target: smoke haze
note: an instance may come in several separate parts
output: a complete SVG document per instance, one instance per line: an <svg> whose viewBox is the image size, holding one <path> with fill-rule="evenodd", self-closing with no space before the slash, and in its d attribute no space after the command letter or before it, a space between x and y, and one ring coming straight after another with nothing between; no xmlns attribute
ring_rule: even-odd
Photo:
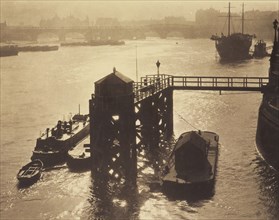
<svg viewBox="0 0 279 220"><path fill-rule="evenodd" d="M218 10L226 12L228 5L228 1L72 1L66 0L68 1L0 1L1 7L1 22L7 21L6 22L11 25L17 25L21 24L38 26L40 19L48 19L56 15L60 17L65 17L71 15L83 19L88 16L91 23L98 17L105 17L116 18L120 20L137 20L162 19L166 16L182 16L191 21L195 21L195 14L198 9L203 9L214 8ZM245 2L245 11L252 10L273 11L278 10L278 0L268 1L251 1L247 0L245 1L231 1L232 8L232 12L239 13L241 12L241 3Z"/></svg>

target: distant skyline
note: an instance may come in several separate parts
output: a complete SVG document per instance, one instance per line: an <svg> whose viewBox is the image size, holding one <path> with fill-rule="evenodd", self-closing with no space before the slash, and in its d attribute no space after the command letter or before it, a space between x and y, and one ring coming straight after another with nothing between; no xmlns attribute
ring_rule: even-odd
<svg viewBox="0 0 279 220"><path fill-rule="evenodd" d="M122 1L73 1L75 0L57 1L53 0L41 1L37 0L33 1L24 1L0 0L1 8L1 22L7 21L8 24L13 25L21 24L30 25L38 25L41 18L46 19L51 18L56 15L60 17L65 17L71 15L84 20L88 15L90 22L92 22L99 17L107 17L116 18L120 20L138 20L161 19L167 16L183 16L189 21L194 21L196 11L200 9L206 9L213 8L225 12L227 11L229 1L185 1L181 0L175 1L157 1L159 0L145 1L140 0L134 1L130 0ZM261 1L244 0L246 1L231 0L232 13L240 13L242 3L244 3L246 11L252 10L271 11L279 10L279 0Z"/></svg>

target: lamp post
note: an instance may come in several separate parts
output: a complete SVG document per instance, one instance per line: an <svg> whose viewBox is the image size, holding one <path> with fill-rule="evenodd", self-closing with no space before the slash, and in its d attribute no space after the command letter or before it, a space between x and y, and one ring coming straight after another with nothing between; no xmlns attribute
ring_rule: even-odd
<svg viewBox="0 0 279 220"><path fill-rule="evenodd" d="M159 71L160 63L158 59L156 63L157 69L157 74L159 78Z"/></svg>
<svg viewBox="0 0 279 220"><path fill-rule="evenodd" d="M273 25L275 32L274 42L277 42L277 32L278 22L276 18L273 23Z"/></svg>

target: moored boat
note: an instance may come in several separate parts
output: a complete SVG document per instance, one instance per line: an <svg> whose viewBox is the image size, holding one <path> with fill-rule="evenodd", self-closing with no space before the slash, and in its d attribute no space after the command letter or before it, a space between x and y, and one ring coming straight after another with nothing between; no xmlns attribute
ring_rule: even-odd
<svg viewBox="0 0 279 220"><path fill-rule="evenodd" d="M263 95L262 102L259 109L258 118L257 130L256 137L256 143L257 149L260 154L265 161L272 167L279 172L279 37L278 22L276 19L273 23L275 31L275 36L273 48L270 60L269 77L269 81L267 85L263 89Z"/></svg>
<svg viewBox="0 0 279 220"><path fill-rule="evenodd" d="M85 139L78 143L77 146L68 151L67 160L67 164L70 170L78 171L81 170L86 170L90 168L91 161L90 146L89 147L90 141L90 136L88 135Z"/></svg>
<svg viewBox="0 0 279 220"><path fill-rule="evenodd" d="M50 46L48 45L31 45L27 46L19 46L18 49L20 52L33 52L42 51L40 52L45 51L54 51L59 49L59 46L55 45Z"/></svg>
<svg viewBox="0 0 279 220"><path fill-rule="evenodd" d="M208 131L190 131L182 134L177 141L172 152L170 156L167 164L164 169L162 177L163 187L168 188L174 187L175 189L182 187L193 186L203 184L208 184L212 185L214 182L216 174L217 163L218 157L219 141L219 137L216 133Z"/></svg>
<svg viewBox="0 0 279 220"><path fill-rule="evenodd" d="M254 46L254 48L253 57L258 58L262 58L266 56L269 56L269 52L268 54L266 44L263 40L259 40Z"/></svg>
<svg viewBox="0 0 279 220"><path fill-rule="evenodd" d="M40 136L37 140L36 145L31 158L32 160L37 159L41 159L46 166L56 164L61 162L65 162L67 154L67 152L85 137L89 134L89 119L88 115L75 114L69 121L63 122L59 120L56 126L51 129L47 128L45 133Z"/></svg>
<svg viewBox="0 0 279 220"><path fill-rule="evenodd" d="M18 55L18 53L19 51L17 46L13 45L7 45L3 46L0 46L0 57L10 56L14 56Z"/></svg>
<svg viewBox="0 0 279 220"><path fill-rule="evenodd" d="M31 184L38 180L40 178L43 167L43 162L40 160L36 159L27 164L20 169L17 175L17 178L21 184Z"/></svg>
<svg viewBox="0 0 279 220"><path fill-rule="evenodd" d="M252 38L255 36L247 34L244 34L244 8L242 8L242 32L240 33L231 33L230 27L231 21L230 3L229 2L228 21L228 32L227 36L221 34L221 36L213 35L210 39L215 41L215 45L219 55L222 60L229 61L248 59L252 57L249 53L250 48L252 44Z"/></svg>
<svg viewBox="0 0 279 220"><path fill-rule="evenodd" d="M87 42L67 42L61 43L61 46L97 46L112 45L110 46L119 45L124 45L125 43L124 41L114 40L91 40Z"/></svg>

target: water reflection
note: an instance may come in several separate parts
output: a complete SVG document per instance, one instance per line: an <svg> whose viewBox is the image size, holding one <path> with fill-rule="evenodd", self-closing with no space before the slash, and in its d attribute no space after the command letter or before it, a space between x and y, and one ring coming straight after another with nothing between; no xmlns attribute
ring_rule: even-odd
<svg viewBox="0 0 279 220"><path fill-rule="evenodd" d="M243 64L247 64L247 63L251 62L251 59L237 60L224 60L220 59L219 62L221 65L230 66L235 67L233 66L238 66Z"/></svg>
<svg viewBox="0 0 279 220"><path fill-rule="evenodd" d="M165 162L165 160L173 144L173 138L169 141L162 141L157 149L145 149L140 151L138 155L138 173L137 184L128 183L124 185L118 182L113 180L95 169L91 171L92 180L90 188L90 196L88 200L90 204L87 211L91 219L100 219L104 218L109 219L129 219L140 218L140 210L150 198L150 196L156 197L157 192L161 195L161 185L159 181L160 177L160 171L162 166Z"/></svg>
<svg viewBox="0 0 279 220"><path fill-rule="evenodd" d="M199 207L203 206L204 204L210 200L211 200L215 193L215 182L213 183L191 185L185 186L185 185L173 188L169 187L164 187L163 190L164 194L166 195L168 199L172 201L175 200L186 200L187 202L190 206Z"/></svg>
<svg viewBox="0 0 279 220"><path fill-rule="evenodd" d="M92 184L90 187L90 192L91 194L88 200L90 204L88 212L91 219L131 219L138 218L139 208L141 203L142 198L140 194L138 193L138 189L136 185L129 185L121 186L108 180L105 176L100 173L92 173Z"/></svg>
<svg viewBox="0 0 279 220"><path fill-rule="evenodd" d="M43 180L44 176L45 175L50 172L54 170L59 170L66 169L67 167L65 163L64 161L64 163L60 161L59 163L56 163L52 166L48 165L48 166L43 168L40 179L39 179L35 181L26 182L22 182L18 181L16 186L19 191L23 189L26 189L39 182Z"/></svg>
<svg viewBox="0 0 279 220"><path fill-rule="evenodd" d="M255 172L257 173L259 188L260 191L259 198L264 207L267 207L268 213L269 214L271 219L279 219L279 173L274 170L258 156L257 157L254 162L256 163Z"/></svg>

